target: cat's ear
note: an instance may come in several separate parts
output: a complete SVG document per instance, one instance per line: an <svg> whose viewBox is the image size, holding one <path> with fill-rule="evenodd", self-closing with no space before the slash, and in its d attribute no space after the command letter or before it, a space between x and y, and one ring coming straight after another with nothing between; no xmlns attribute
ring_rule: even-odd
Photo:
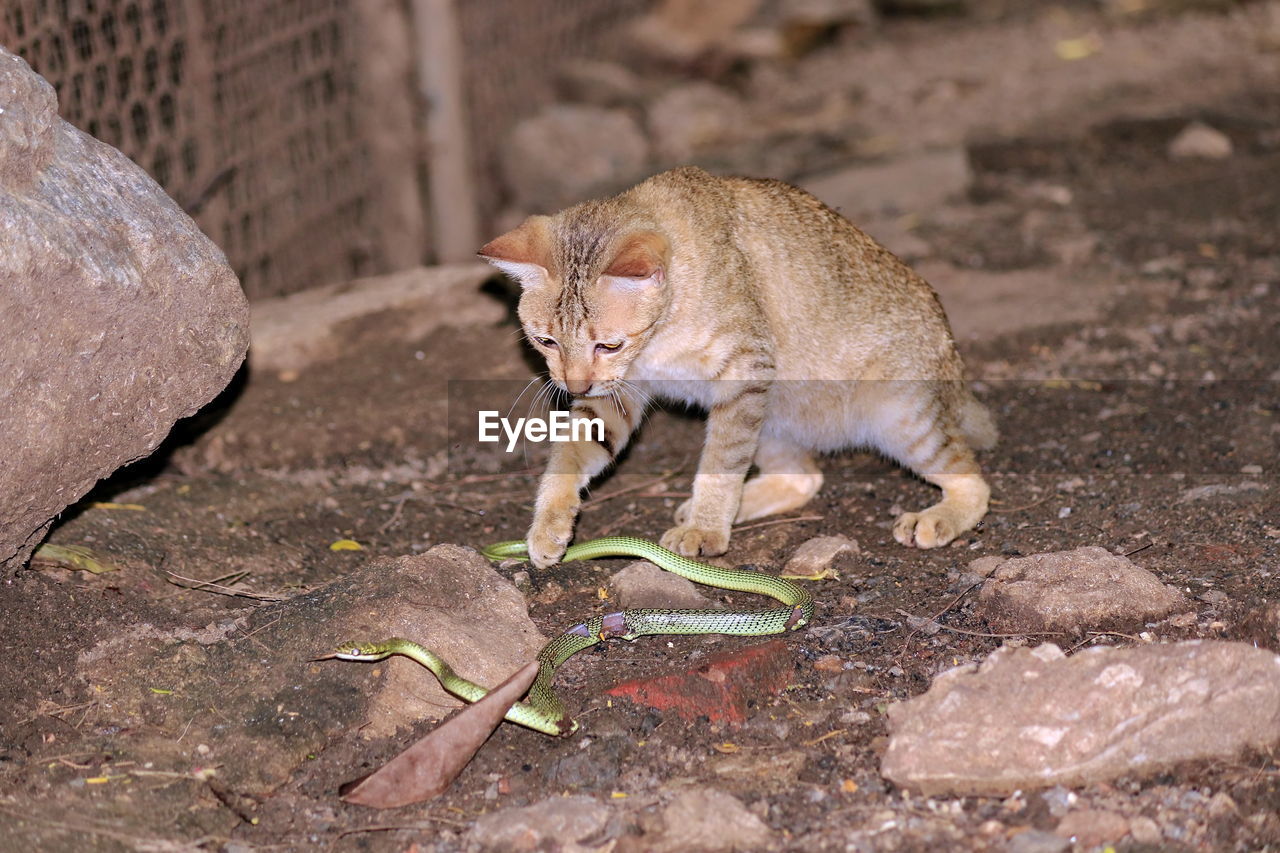
<svg viewBox="0 0 1280 853"><path fill-rule="evenodd" d="M656 232L646 231L628 235L619 246L613 259L602 275L610 284L627 289L659 285L664 281L670 252L669 244L665 237Z"/></svg>
<svg viewBox="0 0 1280 853"><path fill-rule="evenodd" d="M517 281L525 288L543 284L547 281L550 255L550 235L547 226L547 216L533 216L513 230L491 241L479 250L479 255Z"/></svg>

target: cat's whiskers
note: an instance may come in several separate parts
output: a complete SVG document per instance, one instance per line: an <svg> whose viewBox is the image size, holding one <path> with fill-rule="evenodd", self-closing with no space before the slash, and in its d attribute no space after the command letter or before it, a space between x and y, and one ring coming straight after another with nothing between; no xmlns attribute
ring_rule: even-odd
<svg viewBox="0 0 1280 853"><path fill-rule="evenodd" d="M637 404L643 407L647 407L651 399L650 394L639 386L632 382L623 378L615 380L621 387L636 398Z"/></svg>
<svg viewBox="0 0 1280 853"><path fill-rule="evenodd" d="M526 384L508 409L506 416L509 417L514 411L516 407L532 385L539 379L539 376L535 375Z"/></svg>
<svg viewBox="0 0 1280 853"><path fill-rule="evenodd" d="M538 375L531 382L535 381L541 376L543 381L538 390L527 406L525 415L526 419L534 416L543 411L542 405L549 402L551 394L555 388L554 382L547 375ZM527 442L522 442L525 467L530 467Z"/></svg>

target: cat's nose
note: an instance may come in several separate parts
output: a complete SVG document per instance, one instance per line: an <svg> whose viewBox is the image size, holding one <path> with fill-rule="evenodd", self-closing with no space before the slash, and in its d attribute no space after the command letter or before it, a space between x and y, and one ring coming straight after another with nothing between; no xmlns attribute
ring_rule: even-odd
<svg viewBox="0 0 1280 853"><path fill-rule="evenodd" d="M578 379L566 377L565 382L567 389L571 394L578 395L584 395L589 392L592 386L592 380L589 378L580 378Z"/></svg>

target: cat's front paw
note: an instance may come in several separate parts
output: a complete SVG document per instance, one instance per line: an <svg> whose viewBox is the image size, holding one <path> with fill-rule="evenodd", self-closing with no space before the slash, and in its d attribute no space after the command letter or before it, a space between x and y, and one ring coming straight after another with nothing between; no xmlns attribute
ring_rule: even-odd
<svg viewBox="0 0 1280 853"><path fill-rule="evenodd" d="M729 540L729 530L710 530L689 525L680 525L667 531L659 541L662 546L685 557L712 556L719 556L727 551Z"/></svg>
<svg viewBox="0 0 1280 853"><path fill-rule="evenodd" d="M677 508L674 514L674 520L677 526L685 526L692 516L693 504L692 497L682 502Z"/></svg>
<svg viewBox="0 0 1280 853"><path fill-rule="evenodd" d="M898 518L893 529L894 538L901 544L926 549L941 547L951 542L962 531L949 514L935 506L918 513L905 513Z"/></svg>
<svg viewBox="0 0 1280 853"><path fill-rule="evenodd" d="M527 535L527 543L530 561L539 569L545 569L559 562L572 538L574 516L570 513L559 513L545 517L540 517L535 520Z"/></svg>

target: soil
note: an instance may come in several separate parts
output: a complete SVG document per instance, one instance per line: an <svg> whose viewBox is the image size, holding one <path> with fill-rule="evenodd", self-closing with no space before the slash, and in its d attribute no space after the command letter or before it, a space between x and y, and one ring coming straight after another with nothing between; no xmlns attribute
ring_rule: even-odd
<svg viewBox="0 0 1280 853"><path fill-rule="evenodd" d="M825 459L826 487L802 513L738 529L725 563L778 567L810 536L854 536L862 553L837 558L838 579L817 583L815 628L787 640L795 661L794 683L735 729L695 725L603 696L623 679L672 671L690 654L760 642L728 637L653 639L582 655L566 667L560 682L585 731L563 741L504 725L443 797L386 815L342 803L336 788L387 759L435 721L395 738L366 741L351 727L299 762L289 782L267 795L247 794L194 774L207 755L175 729L167 752L137 750L147 732L120 728L83 674L85 653L140 624L165 633L217 624L335 580L372 557L418 553L441 541L475 546L524 535L542 455L535 445L512 461L474 441L474 412L511 405L536 368L511 321L497 328L445 329L413 345L377 345L293 374L243 376L211 412L181 429L165 453L117 476L64 515L49 541L90 547L118 570L98 575L38 564L0 584L0 833L36 850L461 849L477 816L568 792L624 804L618 849L639 849L645 811L675 779L727 789L774 830L777 849L997 849L1031 829L1053 832L1061 802L1152 820L1162 834L1157 844L1124 839L1116 849L1215 850L1280 849L1280 767L1270 753L1180 768L1156 778L1123 778L1073 791L929 800L892 787L878 773L886 703L923 692L936 672L1033 638L989 636L962 573L973 558L1101 546L1121 553L1194 599L1195 611L1129 631L1060 639L1064 647L1206 638L1241 640L1280 652L1280 333L1280 96L1245 84L1227 99L1189 79L1168 82L1165 101L1184 83L1181 106L1152 119L1140 102L1112 91L1102 121L1082 112L1015 133L969 141L970 195L922 218L916 232L939 258L969 273L1013 272L1102 281L1092 320L1058 320L1073 294L1044 291L1037 311L988 334L977 317L958 333L969 369L1001 425L1002 442L982 458L996 498L982 526L940 551L905 550L889 534L894 515L932 502L931 488L884 460L856 452ZM595 485L578 527L579 539L620 532L657 539L689 489L703 433L696 415L656 411L616 471ZM533 620L548 637L600 608L597 590L613 563L532 572L528 599ZM1170 161L1167 141L1191 120L1202 120L1231 137L1235 154L1223 160ZM918 49L956 24L935 20L885 29L876 37ZM1083 253L1065 257L1054 239L1066 232L1082 239ZM360 713L358 697L337 697L331 713ZM910 617L934 617L944 629L927 636ZM828 64L857 45L834 44L819 59ZM330 549L341 538L360 542L361 552ZM315 624L317 653L333 641ZM968 25L998 34L1000 22ZM722 773L728 743L736 764Z"/></svg>

